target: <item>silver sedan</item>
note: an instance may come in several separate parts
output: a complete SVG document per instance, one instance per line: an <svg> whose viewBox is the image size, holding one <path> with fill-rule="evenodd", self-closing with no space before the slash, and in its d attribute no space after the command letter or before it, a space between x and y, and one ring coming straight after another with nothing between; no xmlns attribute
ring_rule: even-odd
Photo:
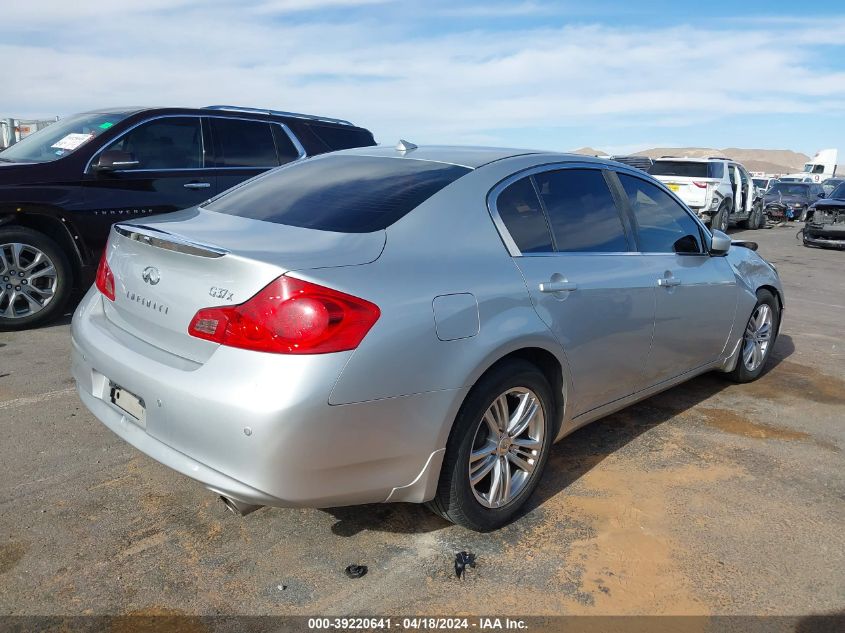
<svg viewBox="0 0 845 633"><path fill-rule="evenodd" d="M477 530L493 529L510 520L536 488L553 443L583 425L704 372L719 371L738 383L759 378L774 345L783 311L783 291L776 271L747 244L733 244L725 234L709 231L664 185L642 172L615 162L570 155L487 148L418 147L404 145L357 149L312 158L269 172L193 209L114 226L93 287L73 318L73 372L82 401L106 426L141 451L219 494L230 508L243 515L264 505L325 507L376 502L424 502L447 519Z"/></svg>

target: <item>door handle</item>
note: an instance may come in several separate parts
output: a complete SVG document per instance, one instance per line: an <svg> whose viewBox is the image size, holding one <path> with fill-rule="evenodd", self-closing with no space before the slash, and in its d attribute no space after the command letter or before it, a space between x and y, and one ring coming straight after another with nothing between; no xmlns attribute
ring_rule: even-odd
<svg viewBox="0 0 845 633"><path fill-rule="evenodd" d="M679 279L672 277L666 278L658 278L657 282L658 286L663 287L674 287L679 285L682 283Z"/></svg>
<svg viewBox="0 0 845 633"><path fill-rule="evenodd" d="M203 189L210 188L210 183L206 182L191 182L184 184L184 187L190 189Z"/></svg>
<svg viewBox="0 0 845 633"><path fill-rule="evenodd" d="M557 280L553 281L543 282L538 285L541 292L545 293L564 292L573 291L577 289L577 284L566 280Z"/></svg>

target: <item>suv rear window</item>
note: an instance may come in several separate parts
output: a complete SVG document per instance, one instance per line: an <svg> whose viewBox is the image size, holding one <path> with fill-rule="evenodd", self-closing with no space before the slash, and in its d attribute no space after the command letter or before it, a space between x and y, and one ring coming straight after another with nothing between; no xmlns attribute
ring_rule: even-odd
<svg viewBox="0 0 845 633"><path fill-rule="evenodd" d="M721 178L724 173L723 163L713 162L711 163L705 162L657 160L647 171L653 175L699 178Z"/></svg>
<svg viewBox="0 0 845 633"><path fill-rule="evenodd" d="M215 199L205 207L211 211L304 228L349 233L364 233L385 229L442 189L470 171L467 167L420 160L341 155L311 158L268 173Z"/></svg>
<svg viewBox="0 0 845 633"><path fill-rule="evenodd" d="M317 137L333 151L375 145L372 134L366 130L360 128L345 126L327 126L312 124L310 127Z"/></svg>

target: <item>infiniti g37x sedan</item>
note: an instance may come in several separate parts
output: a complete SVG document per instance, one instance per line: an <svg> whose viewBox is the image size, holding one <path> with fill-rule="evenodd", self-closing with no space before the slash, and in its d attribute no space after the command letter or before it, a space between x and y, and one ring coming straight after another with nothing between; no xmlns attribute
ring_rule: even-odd
<svg viewBox="0 0 845 633"><path fill-rule="evenodd" d="M264 174L194 209L114 225L93 287L73 318L73 371L82 401L109 428L138 449L221 495L231 510L244 514L264 505L324 507L375 502L425 502L445 518L476 530L492 529L510 520L537 486L553 443L584 424L706 371L717 370L742 383L760 376L778 333L784 296L776 270L753 251L704 226L668 189L647 174L619 163L570 155L484 148L417 147L401 144L396 149L384 147L354 149L316 157Z"/></svg>

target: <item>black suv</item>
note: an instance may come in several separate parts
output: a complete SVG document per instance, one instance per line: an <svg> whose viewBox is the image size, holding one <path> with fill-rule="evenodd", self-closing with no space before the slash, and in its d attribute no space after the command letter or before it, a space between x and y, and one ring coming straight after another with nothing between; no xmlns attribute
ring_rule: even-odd
<svg viewBox="0 0 845 633"><path fill-rule="evenodd" d="M198 109L172 108L143 108L109 109L75 115L59 121L0 152L0 330L21 329L45 322L62 313L72 290L89 286L113 222L173 211L193 206L261 172L308 156L348 148L376 145L371 132L342 120L293 113L227 106L211 106Z"/></svg>

